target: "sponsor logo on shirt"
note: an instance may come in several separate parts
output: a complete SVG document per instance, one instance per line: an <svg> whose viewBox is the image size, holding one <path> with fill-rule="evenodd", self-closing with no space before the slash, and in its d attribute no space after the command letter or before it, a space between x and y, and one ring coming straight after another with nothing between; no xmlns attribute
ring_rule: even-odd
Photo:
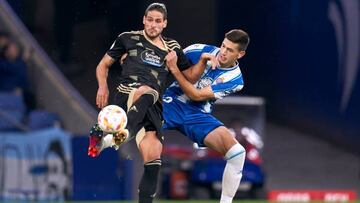
<svg viewBox="0 0 360 203"><path fill-rule="evenodd" d="M163 61L162 61L160 56L156 55L156 53L154 51L150 50L144 50L141 54L141 58L144 63L152 65L157 67L161 67L163 65Z"/></svg>
<svg viewBox="0 0 360 203"><path fill-rule="evenodd" d="M219 84L219 83L223 83L225 79L221 77L217 79L216 78L216 83Z"/></svg>
<svg viewBox="0 0 360 203"><path fill-rule="evenodd" d="M204 77L206 78L202 78L198 83L197 88L201 89L203 88L211 85L213 81L213 79L209 77Z"/></svg>

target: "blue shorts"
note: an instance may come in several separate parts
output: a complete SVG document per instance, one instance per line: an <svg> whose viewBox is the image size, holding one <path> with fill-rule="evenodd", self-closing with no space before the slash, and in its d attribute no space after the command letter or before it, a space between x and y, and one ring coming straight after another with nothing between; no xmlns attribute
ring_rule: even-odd
<svg viewBox="0 0 360 203"><path fill-rule="evenodd" d="M225 125L209 113L204 113L195 107L184 103L176 99L172 99L172 101L163 102L163 115L165 122L163 126L163 130L177 130L181 132L185 135L191 140L196 143L201 147L204 147L204 140L207 135L212 131L218 127Z"/></svg>

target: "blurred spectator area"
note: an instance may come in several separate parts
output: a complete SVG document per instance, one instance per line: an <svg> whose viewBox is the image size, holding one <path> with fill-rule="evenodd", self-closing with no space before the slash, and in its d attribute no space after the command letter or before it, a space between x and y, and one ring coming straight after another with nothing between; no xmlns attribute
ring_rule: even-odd
<svg viewBox="0 0 360 203"><path fill-rule="evenodd" d="M55 113L51 113L47 111L36 109L36 102L28 80L28 74L27 61L30 54L28 53L24 53L14 39L7 32L0 32L0 131L19 131L38 130L44 128L56 126L60 125L60 117Z"/></svg>
<svg viewBox="0 0 360 203"><path fill-rule="evenodd" d="M48 123L52 120L57 122L61 120L64 128L69 131L74 133L85 134L95 119L96 113L93 108L89 105L69 83L59 71L57 67L40 46L7 3L7 1L0 0L0 22L1 28L0 43L1 49L0 70L1 74L0 91L2 92L1 111L2 119L6 130L17 129L22 125L20 129L37 128ZM35 123L43 121L45 123Z"/></svg>

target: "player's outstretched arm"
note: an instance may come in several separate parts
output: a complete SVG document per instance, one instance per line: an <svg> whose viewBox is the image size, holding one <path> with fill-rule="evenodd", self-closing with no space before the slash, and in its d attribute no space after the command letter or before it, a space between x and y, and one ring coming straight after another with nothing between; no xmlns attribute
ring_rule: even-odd
<svg viewBox="0 0 360 203"><path fill-rule="evenodd" d="M199 80L204 71L207 66L207 63L210 62L213 69L218 65L218 61L217 61L215 56L208 53L203 53L200 58L198 62L196 64L189 68L184 71L183 72L183 73L188 81L193 84Z"/></svg>
<svg viewBox="0 0 360 203"><path fill-rule="evenodd" d="M98 83L98 89L96 99L96 105L99 107L97 108L102 108L108 104L109 92L107 83L108 71L111 66L114 62L114 59L108 55L106 53L99 63L96 69L96 75Z"/></svg>
<svg viewBox="0 0 360 203"><path fill-rule="evenodd" d="M210 86L200 89L195 88L185 77L182 72L178 69L177 62L177 57L176 52L170 52L166 57L166 62L169 69L174 76L177 81L178 81L179 85L186 95L192 100L197 101L201 101L210 99L215 98L215 96Z"/></svg>

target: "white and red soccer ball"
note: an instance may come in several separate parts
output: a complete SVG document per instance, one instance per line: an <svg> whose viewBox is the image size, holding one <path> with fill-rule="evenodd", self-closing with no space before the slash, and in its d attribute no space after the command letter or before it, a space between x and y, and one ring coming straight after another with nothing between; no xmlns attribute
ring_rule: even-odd
<svg viewBox="0 0 360 203"><path fill-rule="evenodd" d="M125 111L120 107L116 105L108 105L101 110L98 115L98 124L101 129L105 132L110 133L114 133L118 132L126 127L127 123L127 116Z"/></svg>

